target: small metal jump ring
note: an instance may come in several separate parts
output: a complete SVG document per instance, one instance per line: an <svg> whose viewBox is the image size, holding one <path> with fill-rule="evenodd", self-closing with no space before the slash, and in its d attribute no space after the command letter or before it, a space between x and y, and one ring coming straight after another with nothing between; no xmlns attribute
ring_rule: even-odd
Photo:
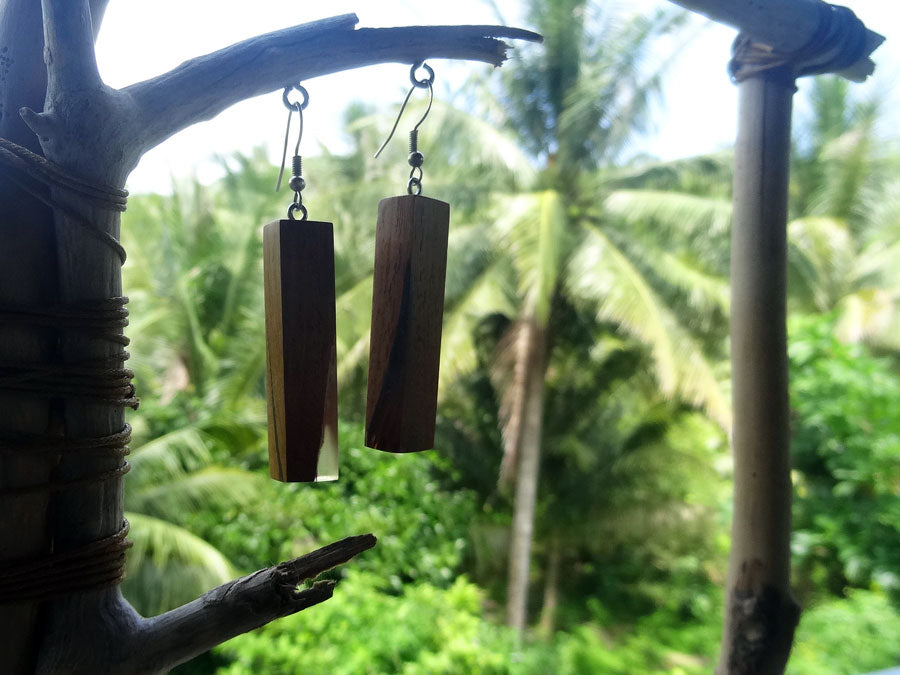
<svg viewBox="0 0 900 675"><path fill-rule="evenodd" d="M288 209L288 216L290 220L298 220L294 215L295 212L299 210L302 215L299 219L301 221L307 220L308 214L307 208L301 203L292 202Z"/></svg>
<svg viewBox="0 0 900 675"><path fill-rule="evenodd" d="M434 83L435 74L432 68L428 64L424 62L418 62L413 64L410 70L410 80L413 86L419 88L428 88ZM416 79L416 71L421 67L428 73L428 77L421 80Z"/></svg>
<svg viewBox="0 0 900 675"><path fill-rule="evenodd" d="M409 195L420 195L422 191L422 183L420 178L411 177L408 182L407 191Z"/></svg>
<svg viewBox="0 0 900 675"><path fill-rule="evenodd" d="M309 96L307 91L301 84L296 84L285 87L282 98L283 103L288 110L299 111L305 110L309 102ZM289 95L292 90L300 93L303 97L301 101L291 102L289 98Z"/></svg>

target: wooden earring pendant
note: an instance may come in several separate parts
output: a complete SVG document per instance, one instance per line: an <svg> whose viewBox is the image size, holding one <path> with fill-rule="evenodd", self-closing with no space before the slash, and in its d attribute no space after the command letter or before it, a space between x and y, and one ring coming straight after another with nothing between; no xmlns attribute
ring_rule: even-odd
<svg viewBox="0 0 900 675"><path fill-rule="evenodd" d="M307 220L307 211L300 194L305 184L297 139L290 185L296 195L288 210L288 218L271 222L263 229L264 294L266 325L266 376L270 474L276 480L288 482L309 482L335 480L338 476L336 338L333 223ZM304 97L303 103L289 103L287 88L283 99L289 108L288 133L292 111L300 112L302 138L302 111L308 101L305 90L297 84L296 88ZM294 218L298 210L302 218Z"/></svg>
<svg viewBox="0 0 900 675"><path fill-rule="evenodd" d="M406 195L387 198L378 203L366 419L366 446L395 453L432 449L434 440L449 223L449 204L421 195L423 154L417 150L417 129L430 111L434 73L427 65L421 64L429 73L428 79L416 80L414 64L410 75L413 85L403 105L416 87L429 88L428 110L410 134L409 162L412 167Z"/></svg>

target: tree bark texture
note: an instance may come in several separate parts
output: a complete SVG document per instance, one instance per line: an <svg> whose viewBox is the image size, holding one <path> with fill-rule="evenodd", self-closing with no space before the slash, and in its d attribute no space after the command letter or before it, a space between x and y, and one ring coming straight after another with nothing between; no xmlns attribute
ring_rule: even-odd
<svg viewBox="0 0 900 675"><path fill-rule="evenodd" d="M507 604L507 624L522 635L527 625L527 607L531 554L538 485L543 417L543 400L545 380L546 342L545 330L533 319L526 319L520 328L524 333L524 339L528 345L521 357L525 359L526 376L523 424L518 453L518 466L515 485L514 508L510 550Z"/></svg>
<svg viewBox="0 0 900 675"><path fill-rule="evenodd" d="M540 39L529 32L490 26L407 28L355 30L355 15L338 17L255 38L189 62L160 77L115 91L100 80L92 47L107 0L0 0L0 136L46 157L69 174L94 184L120 189L143 152L197 121L208 119L235 102L310 77L364 65L393 61L412 63L430 57L467 58L498 64L505 58L505 46L497 37ZM0 606L0 623L5 631L0 650L3 673L161 673L228 638L330 597L330 588L320 586L299 593L257 580L277 578L295 583L374 545L372 536L336 543L337 553L318 557L312 566L289 567L303 572L291 578L282 566L264 571L154 620L144 620L125 602L116 586ZM54 186L45 191L58 207L50 209L0 176L0 305L38 307L101 300L122 294L120 260L115 250L77 227L73 215L118 239L120 213L99 208L93 202ZM118 531L122 524L123 482L121 476L61 491L0 496L4 517L0 522L0 561L18 560L70 550ZM121 405L0 392L0 434L31 434L72 438L104 436L122 430L124 419ZM0 324L0 362L46 365L80 362L119 353L122 346L46 328ZM0 453L0 488L7 489L96 475L116 466L111 458L75 456L49 460L54 454Z"/></svg>
<svg viewBox="0 0 900 675"><path fill-rule="evenodd" d="M734 196L731 266L731 350L733 406L734 504L724 637L718 672L729 675L782 673L787 661L800 611L789 592L791 516L790 441L786 333L786 233L792 97L795 90L791 78L783 73L772 72L743 81L739 86L739 128L735 151Z"/></svg>

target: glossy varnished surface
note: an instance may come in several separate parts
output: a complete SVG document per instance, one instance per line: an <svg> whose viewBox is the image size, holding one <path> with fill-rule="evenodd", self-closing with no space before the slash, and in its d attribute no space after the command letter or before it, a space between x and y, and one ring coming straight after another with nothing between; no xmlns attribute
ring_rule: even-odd
<svg viewBox="0 0 900 675"><path fill-rule="evenodd" d="M408 452L433 448L449 221L449 204L421 196L401 196L384 199L379 204L376 243L366 424L366 446L393 452Z"/></svg>
<svg viewBox="0 0 900 675"><path fill-rule="evenodd" d="M325 222L280 220L267 224L264 229L267 398L269 437L270 476L278 480L292 482L334 480L338 472L336 348L333 225Z"/></svg>

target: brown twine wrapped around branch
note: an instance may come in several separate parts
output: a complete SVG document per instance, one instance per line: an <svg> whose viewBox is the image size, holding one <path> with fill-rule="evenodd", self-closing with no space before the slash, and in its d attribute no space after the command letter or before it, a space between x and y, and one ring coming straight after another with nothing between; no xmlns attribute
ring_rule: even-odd
<svg viewBox="0 0 900 675"><path fill-rule="evenodd" d="M840 71L850 66L866 55L867 31L865 26L849 8L817 2L819 14L817 30L807 44L797 50L789 52L780 52L767 45L756 42L743 33L738 35L732 46L732 56L728 69L732 80L737 83L762 73L777 77L782 76L790 85L798 77Z"/></svg>
<svg viewBox="0 0 900 675"><path fill-rule="evenodd" d="M87 336L126 346L131 342L122 332L128 323L127 297L120 296L90 303L82 303L44 307L8 306L0 304L0 320L5 325L36 326L81 333Z"/></svg>
<svg viewBox="0 0 900 675"><path fill-rule="evenodd" d="M51 186L86 199L99 208L116 211L124 211L127 203L127 191L105 186L92 185L69 174L44 158L6 139L0 138L0 163L13 170L1 173L3 177L52 209L61 213L84 229L92 236L108 246L117 254L123 264L126 258L125 250L116 238L67 206L52 198L43 186Z"/></svg>
<svg viewBox="0 0 900 675"><path fill-rule="evenodd" d="M0 604L43 599L61 594L118 584L124 576L125 554L131 543L126 538L130 526L125 519L120 530L110 536L64 552L39 557L0 562Z"/></svg>
<svg viewBox="0 0 900 675"><path fill-rule="evenodd" d="M129 358L128 352L121 352L113 356L74 364L8 363L0 362L0 390L28 392L50 397L67 398L83 398L134 409L139 405L132 382L135 373L129 369L116 366Z"/></svg>
<svg viewBox="0 0 900 675"><path fill-rule="evenodd" d="M137 408L138 402L132 382L133 372L123 366L129 355L123 348L130 342L121 332L128 323L127 297L115 297L90 302L46 307L0 306L0 319L4 326L40 327L107 342L121 348L107 357L72 363L52 363L0 362L0 390L54 398L89 399L110 405ZM0 604L44 599L52 596L118 584L123 579L128 526L126 520L119 531L110 536L57 553L0 563ZM127 191L93 185L71 175L45 159L5 139L0 139L0 176L27 192L112 249L124 264L126 252L117 239L55 198L47 186L83 198L98 208L117 211L125 210ZM0 499L59 491L119 478L131 468L126 459L132 428L126 424L122 430L106 436L94 438L77 438L48 434L0 434L0 454L41 457L51 461L75 454L100 454L116 462L111 468L75 477L60 478L53 476L41 483L0 488Z"/></svg>

